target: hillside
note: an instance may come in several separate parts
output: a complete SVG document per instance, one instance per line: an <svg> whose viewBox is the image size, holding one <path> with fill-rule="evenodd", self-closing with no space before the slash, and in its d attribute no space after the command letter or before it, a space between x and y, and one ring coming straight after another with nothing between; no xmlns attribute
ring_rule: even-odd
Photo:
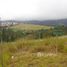
<svg viewBox="0 0 67 67"><path fill-rule="evenodd" d="M36 67L66 67L67 65L67 39L64 35L63 37L58 37L60 38L54 37L53 37L45 39L32 40L28 40L24 39L23 41L23 39L17 40L14 42L2 43L5 45L2 45L3 51L4 51L3 55L4 59L3 57L4 65L4 67L31 67L29 66ZM1 63L1 59L0 61ZM0 66L1 67L1 64Z"/></svg>
<svg viewBox="0 0 67 67"><path fill-rule="evenodd" d="M36 24L43 25L50 25L48 26L57 24L61 23L67 26L67 19L59 19L57 20L37 20L25 21L24 23ZM21 23L22 23L22 22L21 21Z"/></svg>
<svg viewBox="0 0 67 67"><path fill-rule="evenodd" d="M1 28L1 41L2 39L0 46L0 67L66 67L67 65L67 37L66 33L64 36L63 30L64 32L63 28L65 27L60 26L51 28L52 26L41 25L29 24L25 23L27 24L18 23L20 24L12 25L11 24L11 28L3 28L3 32ZM57 30L61 30L63 31L59 31L63 33L62 35L57 35L57 33L54 31ZM50 33L54 32L56 34L55 36L54 36ZM3 40L2 38L3 36Z"/></svg>
<svg viewBox="0 0 67 67"><path fill-rule="evenodd" d="M61 23L67 26L67 19L60 19L48 20L19 20L15 19L17 20L6 20L0 21L0 24L2 22L6 24L6 23L10 23L9 24L13 22L14 23L25 23L30 24L34 24L37 25L35 24L40 25L50 25L48 26L52 25L51 26L56 24Z"/></svg>
<svg viewBox="0 0 67 67"><path fill-rule="evenodd" d="M50 29L50 26L37 25L31 24L26 24L22 23L20 24L21 23L18 24L11 27L11 28L15 29L26 30L35 30L46 29Z"/></svg>

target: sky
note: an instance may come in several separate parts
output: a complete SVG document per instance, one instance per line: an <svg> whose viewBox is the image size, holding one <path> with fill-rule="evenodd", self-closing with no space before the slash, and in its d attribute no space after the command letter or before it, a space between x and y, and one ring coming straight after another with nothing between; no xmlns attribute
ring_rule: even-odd
<svg viewBox="0 0 67 67"><path fill-rule="evenodd" d="M20 19L25 20L23 19L27 20L25 19L29 20L27 19L35 20L39 20L54 19L60 19L67 18L67 0L0 0L0 15L1 19Z"/></svg>

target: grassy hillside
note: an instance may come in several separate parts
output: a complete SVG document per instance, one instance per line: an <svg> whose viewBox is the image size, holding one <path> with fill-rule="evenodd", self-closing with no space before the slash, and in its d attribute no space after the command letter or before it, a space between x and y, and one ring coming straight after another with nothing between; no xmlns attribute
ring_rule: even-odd
<svg viewBox="0 0 67 67"><path fill-rule="evenodd" d="M2 47L0 44L0 48L1 46L3 50L3 57L4 63L4 67L66 67L67 65L67 37L63 36L64 37L54 37L43 39L31 40L21 39L17 40L14 42L3 43ZM0 61L0 67L1 67L1 59ZM1 54L0 56L1 58Z"/></svg>
<svg viewBox="0 0 67 67"><path fill-rule="evenodd" d="M45 29L49 29L51 27L49 26L38 25L30 24L18 24L14 26L11 27L15 29L25 30L29 31L27 30L36 30Z"/></svg>
<svg viewBox="0 0 67 67"><path fill-rule="evenodd" d="M3 65L3 67L66 67L67 65L67 37L66 35L62 36L48 36L51 35L52 28L51 30L50 28L52 27L48 26L35 25L31 24L19 24L15 25L11 27L12 29L12 30L8 29L8 30L6 28L6 31L8 31L9 32L4 32L5 31L5 28L3 32L1 30L1 32L5 35L3 35L2 34L1 37L2 40L2 37L3 36L3 37L5 39L8 39L7 38L10 39L12 36L12 40L13 40L13 36L16 37L14 36L18 37L13 41L12 41L8 42L10 41L5 41L2 43L0 43L0 67L2 67L2 63ZM39 30L41 29L49 29L49 30L45 32L44 30ZM38 36L38 38L33 38L34 36ZM43 38L40 38L41 35L43 35ZM20 35L21 35L19 39L18 36ZM63 29L61 26L61 30ZM24 36L26 37L22 37L22 35ZM6 38L4 36L5 36L6 33L6 37ZM58 34L55 32L54 32L54 33ZM12 33L13 30L13 34ZM27 30L27 34L26 32ZM11 36L10 38L10 36L10 34ZM7 35L9 35L9 36L8 36ZM47 36L49 37L46 37Z"/></svg>

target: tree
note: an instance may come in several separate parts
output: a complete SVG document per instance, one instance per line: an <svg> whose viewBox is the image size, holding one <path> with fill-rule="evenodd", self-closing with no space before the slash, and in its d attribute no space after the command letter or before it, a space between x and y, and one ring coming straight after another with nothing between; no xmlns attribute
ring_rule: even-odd
<svg viewBox="0 0 67 67"><path fill-rule="evenodd" d="M59 36L64 35L64 25L62 24L57 24L59 25L55 25L52 31L52 35L55 36Z"/></svg>

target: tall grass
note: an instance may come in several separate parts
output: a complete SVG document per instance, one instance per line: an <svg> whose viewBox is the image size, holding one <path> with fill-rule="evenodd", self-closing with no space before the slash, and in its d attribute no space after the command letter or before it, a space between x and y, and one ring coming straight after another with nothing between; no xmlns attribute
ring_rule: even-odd
<svg viewBox="0 0 67 67"><path fill-rule="evenodd" d="M67 38L63 37L49 37L51 38L41 39L34 40L20 39L13 42L3 43L2 47L0 44L0 47L4 48L3 49L3 55L4 67L11 67L11 66L13 63L14 60L14 64L15 66L13 67L28 67L28 65L36 65L33 67L37 66L38 67L48 67L46 66L50 67L49 66L53 67L53 66L51 65L55 65L54 66L54 67L55 67L56 67L55 64L56 66L55 62L56 63L58 64L56 65L59 65L58 67L60 66L63 67L61 65L63 65L57 62L61 62L61 58L64 59L62 57L64 56L60 56L59 58L59 56L55 58L51 58L53 57L49 58L51 57L45 58L44 57L38 58L34 56L30 57L25 57L22 53L22 52L26 52L27 54L25 55L28 55L34 53L40 52L47 53L63 53L64 55L67 54ZM13 56L14 56L18 57L16 58L12 61L11 57ZM64 57L65 63L67 62L65 58ZM0 61L0 67L1 67L1 59ZM65 57L67 58L66 55ZM1 52L1 48L0 50ZM0 56L1 58L1 54ZM44 64L45 62L45 66Z"/></svg>

